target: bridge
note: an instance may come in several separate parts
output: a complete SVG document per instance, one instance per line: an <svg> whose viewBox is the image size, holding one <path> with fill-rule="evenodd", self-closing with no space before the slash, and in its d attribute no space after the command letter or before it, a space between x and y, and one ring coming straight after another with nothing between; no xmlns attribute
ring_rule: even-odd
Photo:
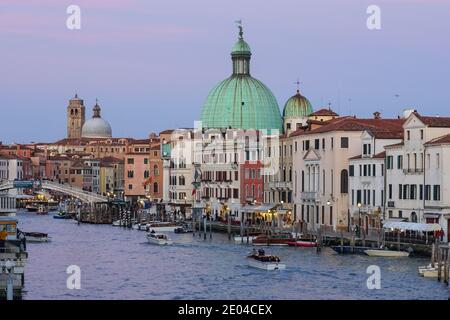
<svg viewBox="0 0 450 320"><path fill-rule="evenodd" d="M3 183L0 183L0 191L4 191L12 189L21 188L26 188L43 189L50 190L62 193L76 198L85 203L89 203L91 204L101 202L106 202L110 199L104 196L75 187L70 186L65 184L61 184L45 180L43 181L7 181Z"/></svg>

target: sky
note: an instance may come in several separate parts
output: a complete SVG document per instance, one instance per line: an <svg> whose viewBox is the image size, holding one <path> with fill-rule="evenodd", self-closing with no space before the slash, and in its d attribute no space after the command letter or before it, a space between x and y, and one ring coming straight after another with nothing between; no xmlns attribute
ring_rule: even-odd
<svg viewBox="0 0 450 320"><path fill-rule="evenodd" d="M360 117L371 117L374 111L380 111L383 117L396 117L406 108L414 108L426 115L450 115L450 18L450 1L444 0L142 0L112 0L106 1L84 0L0 0L0 141L6 143L50 142L66 137L66 110L69 100L76 93L84 99L89 119L97 97L102 110L102 116L111 123L114 136L144 138L150 133L172 128L192 127L199 118L202 106L210 90L220 81L231 75L231 49L239 34L234 21L242 19L245 39L252 48L252 75L266 84L275 95L281 108L289 97L295 93L297 78L301 83L301 91L316 109L329 105L341 115L354 114ZM74 4L81 8L81 30L71 30L66 27L67 7ZM381 30L368 30L368 5L379 5Z"/></svg>

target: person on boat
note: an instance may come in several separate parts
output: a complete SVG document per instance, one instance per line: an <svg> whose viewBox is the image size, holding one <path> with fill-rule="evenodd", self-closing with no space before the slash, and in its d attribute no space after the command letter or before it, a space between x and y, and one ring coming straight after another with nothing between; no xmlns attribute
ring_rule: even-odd
<svg viewBox="0 0 450 320"><path fill-rule="evenodd" d="M265 256L265 252L264 249L260 249L258 250L259 256Z"/></svg>
<svg viewBox="0 0 450 320"><path fill-rule="evenodd" d="M256 250L254 247L252 251L252 256L257 256L258 255Z"/></svg>
<svg viewBox="0 0 450 320"><path fill-rule="evenodd" d="M150 233L155 234L156 233L154 229L152 229Z"/></svg>

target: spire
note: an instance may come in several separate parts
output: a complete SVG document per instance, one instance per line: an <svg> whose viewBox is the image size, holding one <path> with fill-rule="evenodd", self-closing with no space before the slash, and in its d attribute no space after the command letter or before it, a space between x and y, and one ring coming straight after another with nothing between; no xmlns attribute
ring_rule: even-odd
<svg viewBox="0 0 450 320"><path fill-rule="evenodd" d="M297 92L296 90L297 94L300 94L300 84L304 84L301 82L300 81L298 77L297 80L295 83L297 87Z"/></svg>
<svg viewBox="0 0 450 320"><path fill-rule="evenodd" d="M239 29L239 40L243 40L243 32L242 19L235 21L236 24Z"/></svg>
<svg viewBox="0 0 450 320"><path fill-rule="evenodd" d="M99 105L98 104L98 100L96 97L96 103L94 107L93 108L93 118L99 118L101 117L100 112L101 114L101 109Z"/></svg>

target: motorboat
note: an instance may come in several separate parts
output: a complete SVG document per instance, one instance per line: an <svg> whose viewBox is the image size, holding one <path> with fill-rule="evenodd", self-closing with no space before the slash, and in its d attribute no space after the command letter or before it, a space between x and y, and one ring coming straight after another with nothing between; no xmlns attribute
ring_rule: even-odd
<svg viewBox="0 0 450 320"><path fill-rule="evenodd" d="M188 224L185 224L181 226L176 228L174 231L174 232L178 234L191 233L193 232L192 226Z"/></svg>
<svg viewBox="0 0 450 320"><path fill-rule="evenodd" d="M252 242L253 245L262 246L288 246L289 241L290 242L295 242L295 240L290 232L278 232L274 233L268 234L263 234L256 237Z"/></svg>
<svg viewBox="0 0 450 320"><path fill-rule="evenodd" d="M173 243L173 241L165 234L153 232L151 232L147 234L147 239L149 243L157 245L172 245Z"/></svg>
<svg viewBox="0 0 450 320"><path fill-rule="evenodd" d="M434 266L430 263L428 266L419 266L418 268L418 272L421 276L426 277L437 277L438 275L438 269L439 271L438 263L435 263ZM441 268L442 273L443 271L444 265L442 263Z"/></svg>
<svg viewBox="0 0 450 320"><path fill-rule="evenodd" d="M405 251L383 250L385 249L368 249L370 250L366 250L363 252L369 256L378 257L408 257L410 253Z"/></svg>
<svg viewBox="0 0 450 320"><path fill-rule="evenodd" d="M55 219L71 219L71 216L68 214L64 212L59 212L52 217Z"/></svg>
<svg viewBox="0 0 450 320"><path fill-rule="evenodd" d="M288 242L288 245L292 247L316 247L317 245L318 244L314 241L295 241L291 242Z"/></svg>
<svg viewBox="0 0 450 320"><path fill-rule="evenodd" d="M269 271L278 270L284 270L286 269L286 265L282 263L279 257L271 255L266 255L264 251L260 249L258 253L254 252L248 256L247 257L247 263L249 267L256 268Z"/></svg>
<svg viewBox="0 0 450 320"><path fill-rule="evenodd" d="M175 223L169 222L152 222L147 224L148 230L153 230L156 232L175 232L175 228L176 229L181 226L180 225Z"/></svg>
<svg viewBox="0 0 450 320"><path fill-rule="evenodd" d="M25 232L23 233L27 242L34 243L38 243L49 242L51 241L51 237L47 236L49 235L45 233L35 232Z"/></svg>
<svg viewBox="0 0 450 320"><path fill-rule="evenodd" d="M137 223L132 226L133 229L140 231L149 231L149 229L146 223Z"/></svg>
<svg viewBox="0 0 450 320"><path fill-rule="evenodd" d="M38 211L38 207L34 205L30 204L31 205L26 205L25 209L29 212L36 212Z"/></svg>

